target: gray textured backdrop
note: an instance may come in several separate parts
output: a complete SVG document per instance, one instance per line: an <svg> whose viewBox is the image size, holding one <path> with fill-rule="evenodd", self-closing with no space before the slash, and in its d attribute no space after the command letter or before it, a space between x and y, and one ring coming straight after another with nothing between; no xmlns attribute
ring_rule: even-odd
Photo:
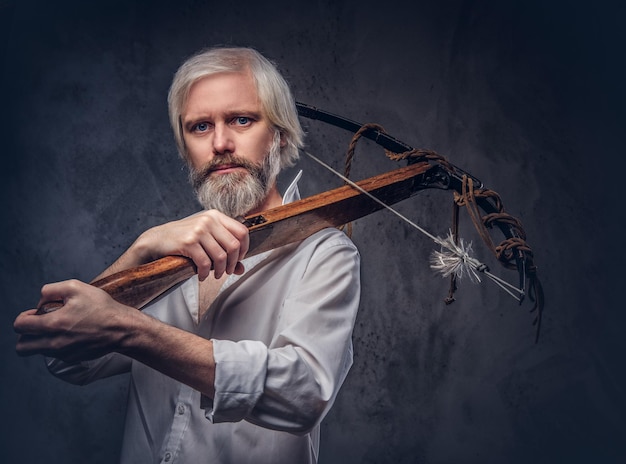
<svg viewBox="0 0 626 464"><path fill-rule="evenodd" d="M290 1L32 1L0 0L0 36L3 85L0 148L2 154L1 319L0 461L24 463L115 462L120 441L127 379L119 377L79 389L48 376L40 357L23 359L15 356L12 321L20 311L35 306L42 283L74 277L89 280L110 262L146 227L195 212L198 207L191 195L168 128L165 97L172 74L186 55L211 44L252 45L279 63L301 101L365 122L381 122L390 133L412 145L437 150L500 193L508 210L524 222L546 290L547 306L540 344L533 344L532 316L493 285L462 283L455 305L442 305L448 282L433 275L426 264L431 244L391 215L382 212L356 223L354 239L362 252L364 293L355 333L355 365L323 428L321 463L622 463L625 454L624 309L616 270L623 262L621 185L625 112L625 9L616 2L504 1L499 0L386 2ZM403 212L436 234L445 233L450 218L448 193L429 191L399 206ZM308 121L309 148L339 168L350 135ZM361 178L397 167L367 142L358 151L353 178ZM305 195L340 185L331 175L303 160ZM493 263L476 241L478 258Z"/></svg>

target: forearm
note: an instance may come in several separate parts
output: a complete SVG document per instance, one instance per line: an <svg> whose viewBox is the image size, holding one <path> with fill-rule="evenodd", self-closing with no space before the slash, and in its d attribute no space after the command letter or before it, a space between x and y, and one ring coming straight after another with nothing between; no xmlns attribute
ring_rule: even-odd
<svg viewBox="0 0 626 464"><path fill-rule="evenodd" d="M120 271L133 268L154 260L151 254L143 233L118 259L96 277L94 280L98 280Z"/></svg>
<svg viewBox="0 0 626 464"><path fill-rule="evenodd" d="M127 322L129 335L123 341L119 351L124 354L148 366L201 392L212 399L214 395L215 361L213 355L213 345L211 341L164 323L140 312L136 311L130 314Z"/></svg>

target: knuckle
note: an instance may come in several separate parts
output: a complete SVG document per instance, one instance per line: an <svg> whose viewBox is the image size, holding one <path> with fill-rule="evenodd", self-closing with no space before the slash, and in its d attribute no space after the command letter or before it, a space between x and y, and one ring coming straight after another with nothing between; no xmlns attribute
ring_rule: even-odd
<svg viewBox="0 0 626 464"><path fill-rule="evenodd" d="M237 252L240 247L241 243L236 237L231 238L233 239L228 240L225 244L225 249L228 255L229 254Z"/></svg>
<svg viewBox="0 0 626 464"><path fill-rule="evenodd" d="M217 251L214 255L215 261L224 261L226 260L228 255L226 251L224 250L219 250L221 251Z"/></svg>
<svg viewBox="0 0 626 464"><path fill-rule="evenodd" d="M186 234L180 237L181 245L184 249L188 248L189 247L195 243L195 236L188 234Z"/></svg>
<svg viewBox="0 0 626 464"><path fill-rule="evenodd" d="M241 227L243 228L237 228L234 233L235 236L241 241L245 240L248 236L249 234L249 230L244 226Z"/></svg>
<svg viewBox="0 0 626 464"><path fill-rule="evenodd" d="M212 263L211 259L206 256L205 256L201 258L200 258L196 261L196 265L200 268L205 268L209 270L212 265Z"/></svg>
<svg viewBox="0 0 626 464"><path fill-rule="evenodd" d="M219 212L217 210L213 209L211 210L207 210L202 213L198 218L200 223L207 225L209 225L215 223L218 219Z"/></svg>

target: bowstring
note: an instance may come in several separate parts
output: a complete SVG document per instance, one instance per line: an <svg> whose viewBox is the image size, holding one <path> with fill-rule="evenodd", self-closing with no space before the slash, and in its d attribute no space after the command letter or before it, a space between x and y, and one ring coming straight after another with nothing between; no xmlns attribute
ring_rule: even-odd
<svg viewBox="0 0 626 464"><path fill-rule="evenodd" d="M491 273L487 265L472 257L462 248L453 244L449 244L446 240L434 235L381 200L367 191L320 159L309 152L305 150L300 150L305 154L320 165L340 178L348 185L354 188L381 206L424 235L428 237L443 248L447 250L471 268L485 275L494 283L519 302L525 292L501 278ZM520 296L516 295L517 292Z"/></svg>

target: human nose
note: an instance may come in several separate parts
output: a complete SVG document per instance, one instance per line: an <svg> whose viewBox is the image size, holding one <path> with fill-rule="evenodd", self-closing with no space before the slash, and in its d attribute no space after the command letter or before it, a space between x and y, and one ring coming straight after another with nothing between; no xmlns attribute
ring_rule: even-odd
<svg viewBox="0 0 626 464"><path fill-rule="evenodd" d="M214 129L213 142L213 149L214 153L218 155L228 153L234 153L234 141L232 136L232 132L226 124L217 124Z"/></svg>

